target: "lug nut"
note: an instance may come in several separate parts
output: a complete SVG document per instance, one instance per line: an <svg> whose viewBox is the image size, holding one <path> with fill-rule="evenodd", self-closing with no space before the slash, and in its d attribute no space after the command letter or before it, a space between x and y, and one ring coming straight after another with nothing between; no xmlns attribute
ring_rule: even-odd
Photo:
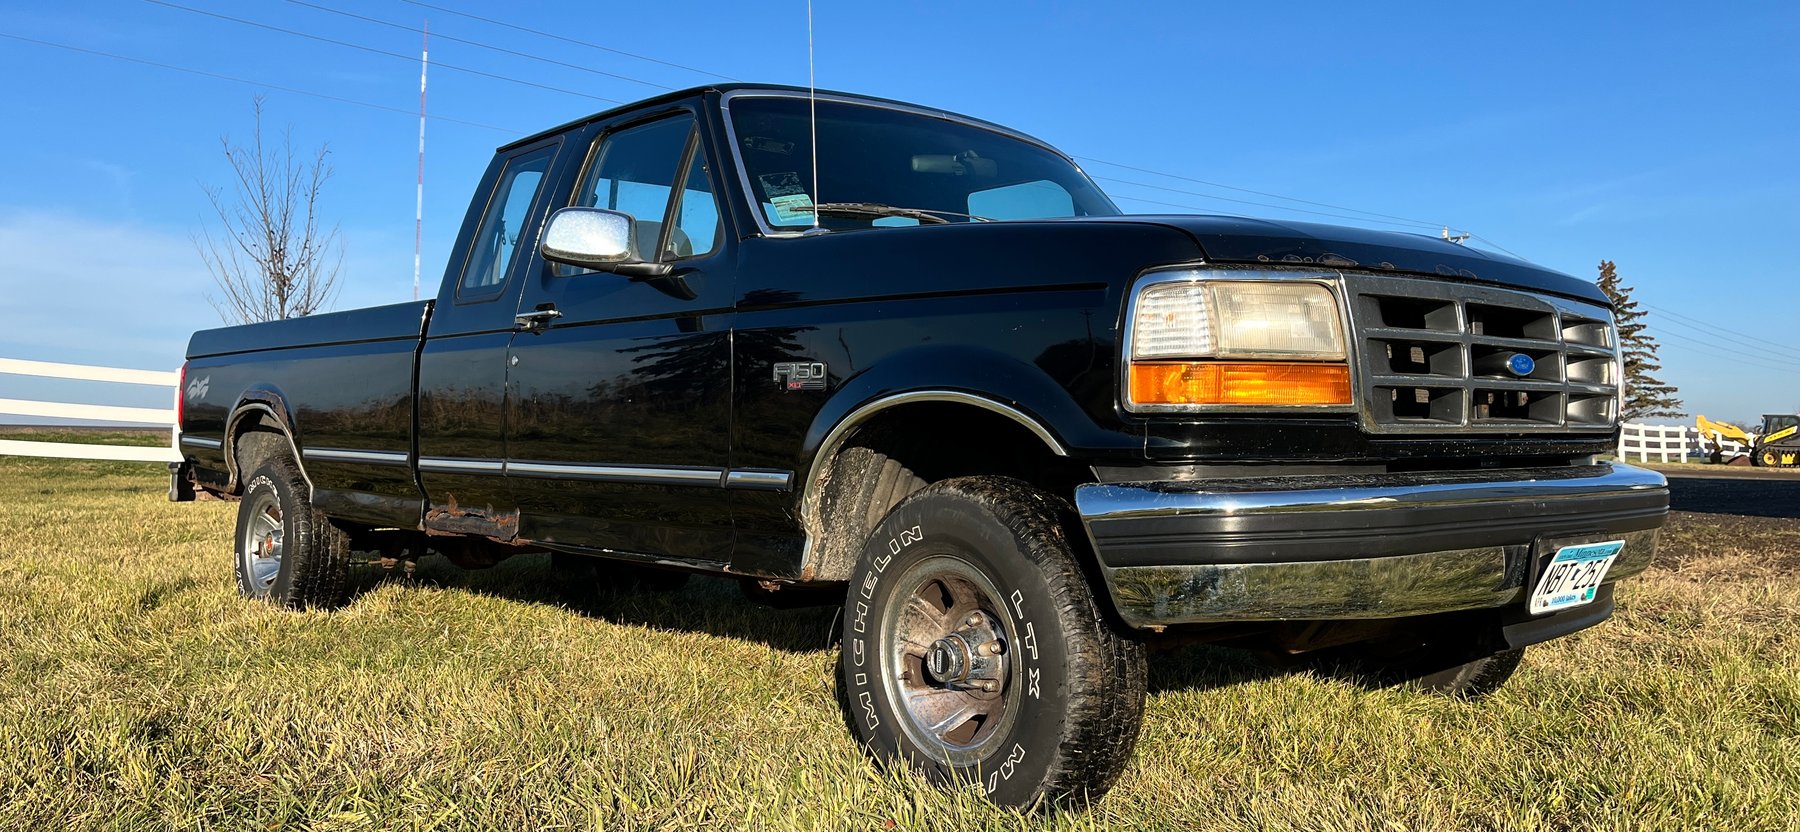
<svg viewBox="0 0 1800 832"><path fill-rule="evenodd" d="M999 684L997 680L983 680L980 684L980 688L985 692L993 693L997 691L999 687Z"/></svg>
<svg viewBox="0 0 1800 832"><path fill-rule="evenodd" d="M984 656L992 656L999 655L1002 651L1002 646L998 639L981 644L977 649L980 654Z"/></svg>
<svg viewBox="0 0 1800 832"><path fill-rule="evenodd" d="M970 616L966 623L968 626L973 627L982 625L986 619L979 613L975 613Z"/></svg>

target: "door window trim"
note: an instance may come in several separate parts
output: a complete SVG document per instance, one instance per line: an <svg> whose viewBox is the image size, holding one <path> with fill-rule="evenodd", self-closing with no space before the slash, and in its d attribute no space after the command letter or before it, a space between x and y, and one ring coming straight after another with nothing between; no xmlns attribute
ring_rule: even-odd
<svg viewBox="0 0 1800 832"><path fill-rule="evenodd" d="M529 260L531 252L521 261L515 254L514 262L507 264L503 281L471 292L464 284L484 227L497 198L502 200L501 187L508 182L508 174L521 161L541 153L546 155L544 169L529 202L525 218L525 228L532 229L528 240L526 230L520 231L520 242L514 251L523 251L527 248L535 249L536 227L541 224L542 211L546 190L555 172L555 160L563 138L559 136L547 142L517 151L506 159L488 191L488 196L462 258L462 268L457 271L453 300L458 305L492 302L506 295L508 289Z"/></svg>
<svg viewBox="0 0 1800 832"><path fill-rule="evenodd" d="M702 171L707 179L715 210L715 229L712 245L708 250L677 258L664 258L672 227L679 224L678 212L685 194L685 175L694 158L705 153L701 137L702 123L698 112L691 107L681 106L604 127L591 143L567 201L568 206L579 206L590 180L590 175L597 173L597 166L603 161L601 151L607 141L623 132L674 118L688 117L690 130L672 175L671 194L664 204L663 226L656 242L655 258L647 262L674 263L710 257L721 250L725 234L723 205L718 191L719 183L710 171ZM596 270L580 269L559 276L574 276L592 273Z"/></svg>

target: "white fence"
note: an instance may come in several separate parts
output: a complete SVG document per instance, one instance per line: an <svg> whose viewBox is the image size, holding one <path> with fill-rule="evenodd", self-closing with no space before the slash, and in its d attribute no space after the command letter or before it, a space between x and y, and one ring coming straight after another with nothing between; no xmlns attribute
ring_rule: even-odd
<svg viewBox="0 0 1800 832"><path fill-rule="evenodd" d="M169 409L81 404L0 398L0 414L58 419L75 419L122 423L151 424L170 428L170 445L166 447L130 446L0 439L0 455L86 459L159 462L178 462L182 457L174 444L175 412L172 405ZM82 381L93 381L169 388L173 404L180 378L178 372L125 369L0 358L0 374L20 375Z"/></svg>
<svg viewBox="0 0 1800 832"><path fill-rule="evenodd" d="M1691 456L1710 460L1714 443L1692 426L1661 426L1626 422L1622 427L1617 456L1624 461L1661 462L1665 463L1682 462ZM1728 439L1720 443L1723 460L1728 461L1734 457L1748 454L1751 449L1740 443Z"/></svg>

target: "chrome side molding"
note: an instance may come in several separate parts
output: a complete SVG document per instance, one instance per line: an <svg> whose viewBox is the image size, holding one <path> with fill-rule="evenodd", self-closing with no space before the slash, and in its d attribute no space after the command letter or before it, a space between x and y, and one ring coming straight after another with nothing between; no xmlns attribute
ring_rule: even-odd
<svg viewBox="0 0 1800 832"><path fill-rule="evenodd" d="M373 451L331 448L309 448L302 451L305 459L332 462L345 462L404 466L410 461L410 454L406 452Z"/></svg>
<svg viewBox="0 0 1800 832"><path fill-rule="evenodd" d="M764 469L730 469L715 467L606 465L514 460L471 459L442 457L421 457L418 464L420 471L428 473L483 474L650 485L679 485L741 489L785 491L791 488L793 472Z"/></svg>

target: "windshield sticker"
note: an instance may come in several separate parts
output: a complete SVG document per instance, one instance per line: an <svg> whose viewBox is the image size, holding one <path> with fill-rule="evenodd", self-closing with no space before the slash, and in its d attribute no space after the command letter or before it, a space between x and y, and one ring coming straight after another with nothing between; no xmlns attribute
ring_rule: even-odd
<svg viewBox="0 0 1800 832"><path fill-rule="evenodd" d="M803 193L772 197L771 202L774 208L777 219L783 224L802 223L811 223L814 213L811 209L812 202L809 196Z"/></svg>
<svg viewBox="0 0 1800 832"><path fill-rule="evenodd" d="M810 209L813 203L797 172L779 172L759 176L763 191L775 212L777 221L783 224L811 223L813 214Z"/></svg>

